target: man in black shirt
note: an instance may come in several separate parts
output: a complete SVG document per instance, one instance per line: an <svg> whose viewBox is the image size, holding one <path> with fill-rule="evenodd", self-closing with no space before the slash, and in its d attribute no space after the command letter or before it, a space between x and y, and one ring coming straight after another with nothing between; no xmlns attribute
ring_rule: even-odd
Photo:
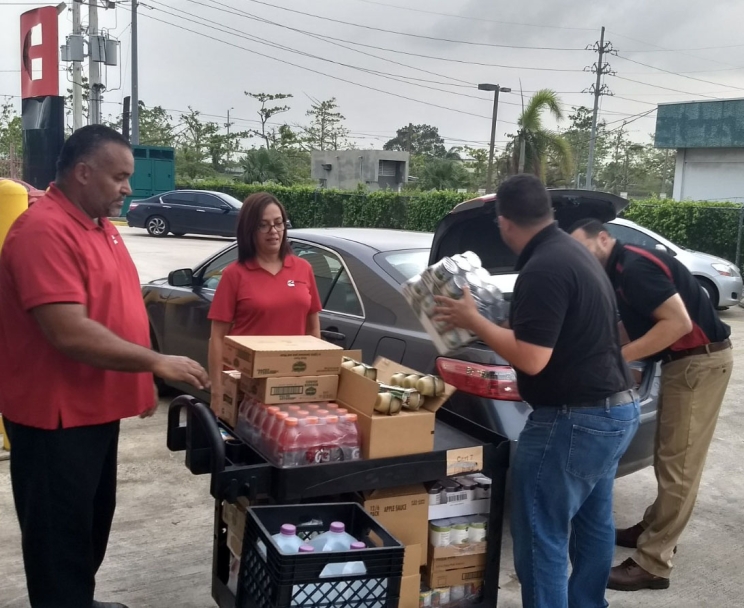
<svg viewBox="0 0 744 608"><path fill-rule="evenodd" d="M613 556L614 530L612 511L612 489L618 462L638 428L639 406L620 349L614 293L606 276L593 257L554 224L550 196L536 176L517 175L502 183L497 193L499 230L504 241L519 257L516 269L520 271L514 290L510 314L510 329L499 327L481 316L469 291L461 300L438 298L439 319L472 331L515 367L521 396L534 408L518 440L512 471L513 489L511 519L516 571L522 586L524 608L593 608L607 605L604 596ZM573 569L568 579L569 555Z"/></svg>
<svg viewBox="0 0 744 608"><path fill-rule="evenodd" d="M602 262L615 289L620 315L630 340L622 349L626 361L649 359L662 360L661 393L658 409L654 467L657 479L657 496L639 524L617 532L617 545L637 548L635 555L611 570L609 588L630 591L649 588L667 589L677 542L692 514L707 454L713 435L721 405L732 371L733 358L728 326L721 322L707 295L689 271L675 258L665 253L622 244L614 239L599 221L581 222L571 230L574 238L584 244Z"/></svg>

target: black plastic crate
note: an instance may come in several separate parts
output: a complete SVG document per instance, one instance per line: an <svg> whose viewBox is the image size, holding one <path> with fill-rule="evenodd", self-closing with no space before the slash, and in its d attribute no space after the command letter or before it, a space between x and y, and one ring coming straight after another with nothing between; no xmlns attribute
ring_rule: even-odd
<svg viewBox="0 0 744 608"><path fill-rule="evenodd" d="M404 547L357 503L337 503L256 507L249 509L247 513L237 597L237 608L397 608L403 567ZM334 521L343 522L348 533L367 545L368 549L342 552L330 552L286 555L279 550L272 537L279 532L282 524L294 524L298 535L306 541L327 530ZM362 561L367 571L363 575L320 578L320 574L328 564ZM266 547L265 557L258 549L259 541Z"/></svg>

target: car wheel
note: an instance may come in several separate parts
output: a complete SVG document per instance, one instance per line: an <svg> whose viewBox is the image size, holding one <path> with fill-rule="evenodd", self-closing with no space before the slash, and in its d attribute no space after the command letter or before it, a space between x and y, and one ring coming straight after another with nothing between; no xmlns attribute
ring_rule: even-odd
<svg viewBox="0 0 744 608"><path fill-rule="evenodd" d="M700 277L696 277L699 283L714 306L714 307L719 308L718 304L719 300L719 296L718 291L714 284L709 280L705 278Z"/></svg>
<svg viewBox="0 0 744 608"><path fill-rule="evenodd" d="M164 217L157 215L148 218L146 225L146 230L151 236L158 237L166 237L169 231L169 223Z"/></svg>

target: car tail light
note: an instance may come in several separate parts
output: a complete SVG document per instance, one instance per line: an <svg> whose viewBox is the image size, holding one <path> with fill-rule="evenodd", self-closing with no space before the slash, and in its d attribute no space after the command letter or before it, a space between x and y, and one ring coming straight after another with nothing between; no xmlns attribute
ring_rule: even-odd
<svg viewBox="0 0 744 608"><path fill-rule="evenodd" d="M437 363L437 368L443 380L461 391L471 394L492 399L511 401L522 401L518 391L516 374L513 368L509 366L489 365L483 365L447 358L438 358Z"/></svg>
<svg viewBox="0 0 744 608"><path fill-rule="evenodd" d="M133 202L129 204L129 210L135 209L135 208L139 206L139 203Z"/></svg>

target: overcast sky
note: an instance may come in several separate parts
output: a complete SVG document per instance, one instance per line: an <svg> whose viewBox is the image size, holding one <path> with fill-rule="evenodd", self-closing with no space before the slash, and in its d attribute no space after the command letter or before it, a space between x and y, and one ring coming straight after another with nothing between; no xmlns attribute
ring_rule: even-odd
<svg viewBox="0 0 744 608"><path fill-rule="evenodd" d="M604 80L615 96L601 98L601 115L613 129L630 120L627 129L634 139L646 142L655 125L655 113L637 118L660 103L695 99L744 97L744 50L740 30L744 17L744 2L716 0L594 1L525 0L505 2L492 0L204 0L142 0L139 11L140 98L149 106L160 105L171 110L175 120L190 106L201 111L207 119L223 123L229 107L235 130L254 127L257 105L244 92L292 93L291 110L280 118L290 124L303 123L312 99L335 98L358 147L379 147L408 122L436 125L449 145L485 146L490 135L491 94L477 91L478 82L498 83L514 91L501 96L497 140L502 147L507 133L513 133L520 108L520 85L526 98L537 89L550 88L560 92L568 115L572 106L593 104L590 94L582 92L593 84L594 75L581 71L598 59L595 53L582 49L598 41L602 24L619 56L608 58L617 75ZM115 10L100 11L100 24L123 42L120 67L108 68L104 115L119 115L123 96L130 94L130 1L126 0ZM19 96L19 15L37 4L0 1L0 95ZM72 28L69 10L60 16L60 44ZM88 7L83 6L84 25ZM62 74L63 95L67 85ZM388 33L375 28L408 34Z"/></svg>

